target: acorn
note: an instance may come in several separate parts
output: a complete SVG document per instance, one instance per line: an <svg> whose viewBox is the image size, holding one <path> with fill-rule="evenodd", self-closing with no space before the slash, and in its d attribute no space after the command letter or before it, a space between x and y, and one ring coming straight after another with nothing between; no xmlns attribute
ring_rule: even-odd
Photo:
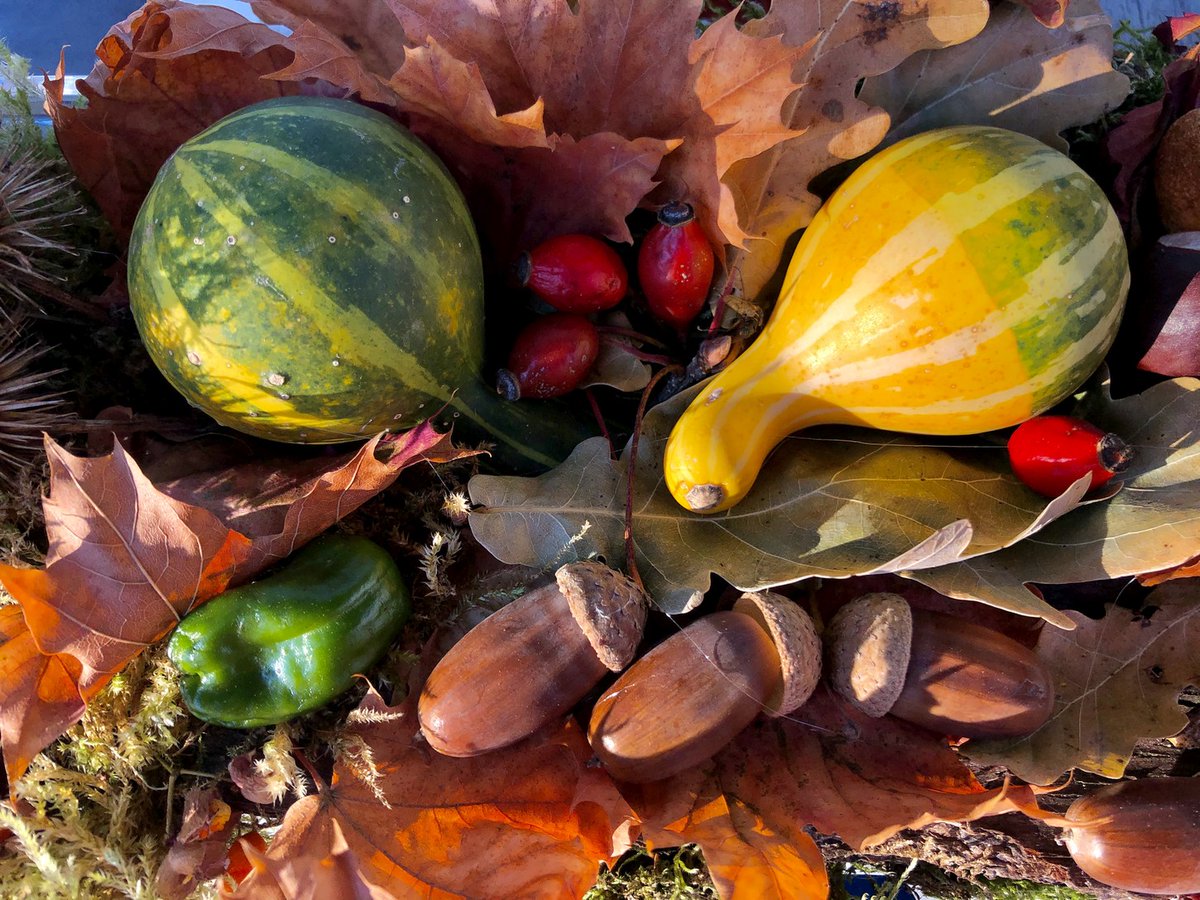
<svg viewBox="0 0 1200 900"><path fill-rule="evenodd" d="M821 645L811 618L798 605L778 594L763 592L744 594L730 611L718 612L695 621L660 644L631 666L595 703L590 721L589 740L597 757L614 779L635 783L662 780L710 759L764 710L775 717L792 713L808 699L820 679Z"/></svg>
<svg viewBox="0 0 1200 900"><path fill-rule="evenodd" d="M1075 862L1089 877L1109 886L1143 894L1168 895L1200 893L1200 777L1167 777L1118 782L1075 800L1067 810L1063 841Z"/></svg>
<svg viewBox="0 0 1200 900"><path fill-rule="evenodd" d="M643 590L631 580L597 561L566 564L555 573L556 582L536 589L497 611L471 630L445 654L427 678L418 701L418 717L424 738L438 753L458 757L474 756L514 744L568 713L609 671L619 671L630 663L642 636L648 603Z"/></svg>
<svg viewBox="0 0 1200 900"><path fill-rule="evenodd" d="M1185 113L1172 123L1159 144L1154 163L1154 186L1160 217L1167 233L1200 231L1200 108Z"/></svg>
<svg viewBox="0 0 1200 900"><path fill-rule="evenodd" d="M1054 709L1054 687L1051 673L1033 651L1006 635L956 616L912 608L901 595L890 593L866 594L840 608L831 621L825 636L831 687L856 707L873 718L889 714L947 736L982 739L1023 736L1037 730L1048 720Z"/></svg>

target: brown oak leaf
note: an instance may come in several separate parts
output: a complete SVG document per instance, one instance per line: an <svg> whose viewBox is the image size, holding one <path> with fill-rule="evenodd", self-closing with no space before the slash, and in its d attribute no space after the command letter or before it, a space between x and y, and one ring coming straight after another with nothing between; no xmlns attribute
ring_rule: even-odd
<svg viewBox="0 0 1200 900"><path fill-rule="evenodd" d="M719 792L730 809L739 804L752 811L774 834L791 836L792 852L803 852L799 829L808 824L823 834L836 835L858 850L868 849L900 831L940 821L966 822L988 815L1036 808L1031 790L1009 786L986 790L942 737L890 717L870 719L822 688L803 706L789 717L774 719L759 717L710 763L655 785L624 790L651 835L668 826L692 841L689 831L680 831L679 821L702 810ZM696 818L703 824L708 814Z"/></svg>
<svg viewBox="0 0 1200 900"><path fill-rule="evenodd" d="M438 755L417 737L416 689L400 707L389 707L372 688L352 718L352 732L370 748L378 776L371 785L360 779L345 761L335 766L333 783L292 807L265 857L279 866L287 865L297 884L314 883L325 866L331 839L317 835L341 835L355 863L354 877L398 896L543 897L581 897L593 883L600 860L610 862L626 848L614 840L629 812L604 771L588 766L592 754L583 733L572 722L552 727L516 746L475 758L457 759Z"/></svg>
<svg viewBox="0 0 1200 900"><path fill-rule="evenodd" d="M765 152L733 166L726 177L742 228L753 241L746 252L733 252L729 265L738 269L746 296L756 296L779 265L789 236L808 224L821 202L808 186L817 175L835 165L868 152L880 143L891 125L888 113L858 97L858 87L863 77L883 74L914 54L960 43L977 35L989 18L986 0L903 0L885 3L822 4L806 3L776 4L767 18L746 25L747 34L778 34L791 45L812 44L800 61L795 78L804 85L783 104L782 119L798 135Z"/></svg>

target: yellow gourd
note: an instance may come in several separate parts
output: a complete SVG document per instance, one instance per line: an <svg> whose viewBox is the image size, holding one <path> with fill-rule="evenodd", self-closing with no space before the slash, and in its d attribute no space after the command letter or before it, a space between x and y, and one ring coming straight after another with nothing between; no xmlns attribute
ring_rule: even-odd
<svg viewBox="0 0 1200 900"><path fill-rule="evenodd" d="M1011 426L1044 411L1074 391L1098 366L1115 336L1130 281L1122 228L1100 188L1067 157L1025 135L990 127L968 126L935 130L898 142L859 167L821 208L797 245L772 317L748 351L706 385L673 428L664 459L666 481L677 502L696 513L728 510L749 492L768 453L789 434L810 425L836 423L936 435L971 434Z"/></svg>

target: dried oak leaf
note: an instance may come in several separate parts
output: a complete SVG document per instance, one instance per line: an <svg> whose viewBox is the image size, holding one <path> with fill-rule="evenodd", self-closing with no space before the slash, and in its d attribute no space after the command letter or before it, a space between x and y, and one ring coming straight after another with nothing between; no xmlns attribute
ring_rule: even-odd
<svg viewBox="0 0 1200 900"><path fill-rule="evenodd" d="M642 822L642 834L655 844L695 840L709 853L706 839L731 853L748 830L758 836L754 840L775 847L780 840L796 855L810 860L805 826L839 837L858 850L866 850L902 830L941 821L967 822L984 816L1037 807L1028 788L1007 787L985 790L943 738L889 716L875 719L862 715L822 686L807 703L789 717L756 720L709 763L659 783L621 787ZM824 878L823 865L811 876L812 894L781 894L777 896L826 896L814 890ZM719 830L709 824L714 815L730 817ZM747 848L742 851L751 860L762 850Z"/></svg>
<svg viewBox="0 0 1200 900"><path fill-rule="evenodd" d="M216 789L194 787L185 794L183 818L180 829L158 869L155 882L155 894L165 900L182 900L191 895L200 884L218 876L223 870L226 857L226 846L233 829L230 806L220 798Z"/></svg>
<svg viewBox="0 0 1200 900"><path fill-rule="evenodd" d="M600 861L610 862L626 848L614 836L620 834L630 811L603 770L588 765L592 755L584 735L573 722L551 728L519 745L475 758L457 759L438 755L417 737L416 689L400 707L389 707L372 688L355 714L351 731L370 747L378 777L369 785L339 762L331 785L291 807L266 859L289 866L294 879L318 878L329 853L324 849L297 851L297 841L319 829L337 829L357 864L356 877L398 896L543 897L581 897L593 884Z"/></svg>
<svg viewBox="0 0 1200 900"><path fill-rule="evenodd" d="M326 815L321 797L310 794L289 808L282 826L271 841L265 854L243 842L243 849L252 866L251 872L240 885L221 884L219 896L225 898L253 898L257 900L306 900L310 898L336 898L340 900L395 900L395 895L364 878L359 858L349 847L337 821Z"/></svg>
<svg viewBox="0 0 1200 900"><path fill-rule="evenodd" d="M162 164L180 144L226 114L257 101L314 90L299 84L266 80L261 77L290 63L292 52L281 45L281 36L265 25L250 22L230 10L169 0L154 0L112 28L97 48L98 62L89 76L77 85L87 105L79 108L63 103L64 65L61 61L56 76L45 80L47 110L53 120L57 141L71 167L122 241L127 240L140 205Z"/></svg>
<svg viewBox="0 0 1200 900"><path fill-rule="evenodd" d="M632 536L637 565L649 593L662 610L675 615L695 607L709 587L714 573L743 590L757 590L816 576L832 577L920 569L991 552L1023 540L1079 504L1086 487L1081 481L1050 503L1032 493L1012 476L1002 444L971 437L970 444L851 428L819 429L794 435L773 452L750 494L729 512L707 517L684 510L670 495L662 475L662 454L671 426L699 386L649 411L643 424L635 476ZM537 478L476 475L469 483L470 499L480 506L468 516L472 533L489 552L506 563L548 568L570 560L600 556L612 562L625 559L624 522L628 460L611 461L607 441L599 437L580 444L561 466ZM1071 625L1062 614L1027 592L1021 603L1007 608Z"/></svg>
<svg viewBox="0 0 1200 900"><path fill-rule="evenodd" d="M1078 508L1029 538L997 552L946 566L905 574L948 596L973 599L1019 612L1027 608L1035 584L1069 584L1155 573L1181 566L1200 557L1200 434L1195 426L1200 419L1200 380L1180 378L1160 383L1142 393L1116 400L1110 398L1106 384L1093 391L1078 413L1101 428L1119 435L1135 447L1136 458L1125 474L1124 488L1110 499ZM1070 629L1075 623L1046 617L1055 624Z"/></svg>
<svg viewBox="0 0 1200 900"><path fill-rule="evenodd" d="M177 486L181 500L153 485L118 443L109 457L76 458L47 438L51 488L44 505L49 548L44 569L26 569L0 564L0 581L21 608L4 614L0 663L10 673L0 693L0 736L10 783L19 778L33 756L81 717L85 701L141 651L163 637L192 608L289 554L391 483L407 465L473 453L456 449L427 423L406 434L372 440L359 449L316 463L300 463L266 478L253 462L245 470L255 481L236 468L192 482L194 496ZM396 448L389 458L375 458L380 443Z"/></svg>
<svg viewBox="0 0 1200 900"><path fill-rule="evenodd" d="M1160 586L1147 597L1140 612L1109 605L1103 618L1096 621L1076 612L1068 612L1077 625L1073 631L1045 628L1035 650L1055 676L1056 694L1055 710L1048 722L1031 735L1014 741L969 742L963 750L977 762L1004 766L1016 776L1035 784L1049 784L1075 766L1113 779L1122 777L1137 739L1174 736L1188 724L1187 714L1177 699L1186 685L1200 683L1200 580L1190 579Z"/></svg>
<svg viewBox="0 0 1200 900"><path fill-rule="evenodd" d="M972 39L988 20L988 4L982 0L900 0L896 2L831 4L777 3L766 18L747 24L745 33L755 36L777 34L789 45L811 44L809 51L798 62L794 76L804 84L783 104L782 119L797 135L751 159L733 164L724 180L736 207L738 232L755 241L731 254L728 264L739 271L745 296L756 297L780 263L789 236L807 225L821 202L809 189L810 181L828 168L868 152L882 141L891 124L888 113L858 97L858 85L865 76L881 75L921 51L933 51Z"/></svg>
<svg viewBox="0 0 1200 900"><path fill-rule="evenodd" d="M1120 104L1129 92L1129 79L1112 68L1113 41L1111 24L1096 0L1073 0L1062 27L1046 29L1027 8L1004 3L994 7L988 25L976 39L945 50L914 55L887 74L866 80L861 95L864 102L880 105L892 115L893 125L888 142L936 127L969 124L992 125L1025 133L1065 152L1068 146L1059 133L1068 127L1090 123Z"/></svg>

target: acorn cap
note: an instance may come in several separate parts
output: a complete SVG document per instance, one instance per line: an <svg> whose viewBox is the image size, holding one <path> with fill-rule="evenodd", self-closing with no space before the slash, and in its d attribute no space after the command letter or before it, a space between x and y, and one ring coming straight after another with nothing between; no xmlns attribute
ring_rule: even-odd
<svg viewBox="0 0 1200 900"><path fill-rule="evenodd" d="M912 610L903 596L892 593L871 593L860 597L839 609L830 622L825 637L829 658L831 687L862 711L871 717L880 717L888 713L903 690L911 654L913 627Z"/></svg>
<svg viewBox="0 0 1200 900"><path fill-rule="evenodd" d="M782 673L781 687L766 702L768 713L773 716L787 715L804 704L816 688L821 675L821 642L811 618L799 605L782 595L767 591L745 594L736 601L734 609L755 619L772 637L780 658Z"/></svg>
<svg viewBox="0 0 1200 900"><path fill-rule="evenodd" d="M582 561L561 566L555 574L559 590L566 598L572 614L602 663L612 671L621 671L631 662L641 641L647 612L648 600L643 590L628 577L597 561Z"/></svg>

